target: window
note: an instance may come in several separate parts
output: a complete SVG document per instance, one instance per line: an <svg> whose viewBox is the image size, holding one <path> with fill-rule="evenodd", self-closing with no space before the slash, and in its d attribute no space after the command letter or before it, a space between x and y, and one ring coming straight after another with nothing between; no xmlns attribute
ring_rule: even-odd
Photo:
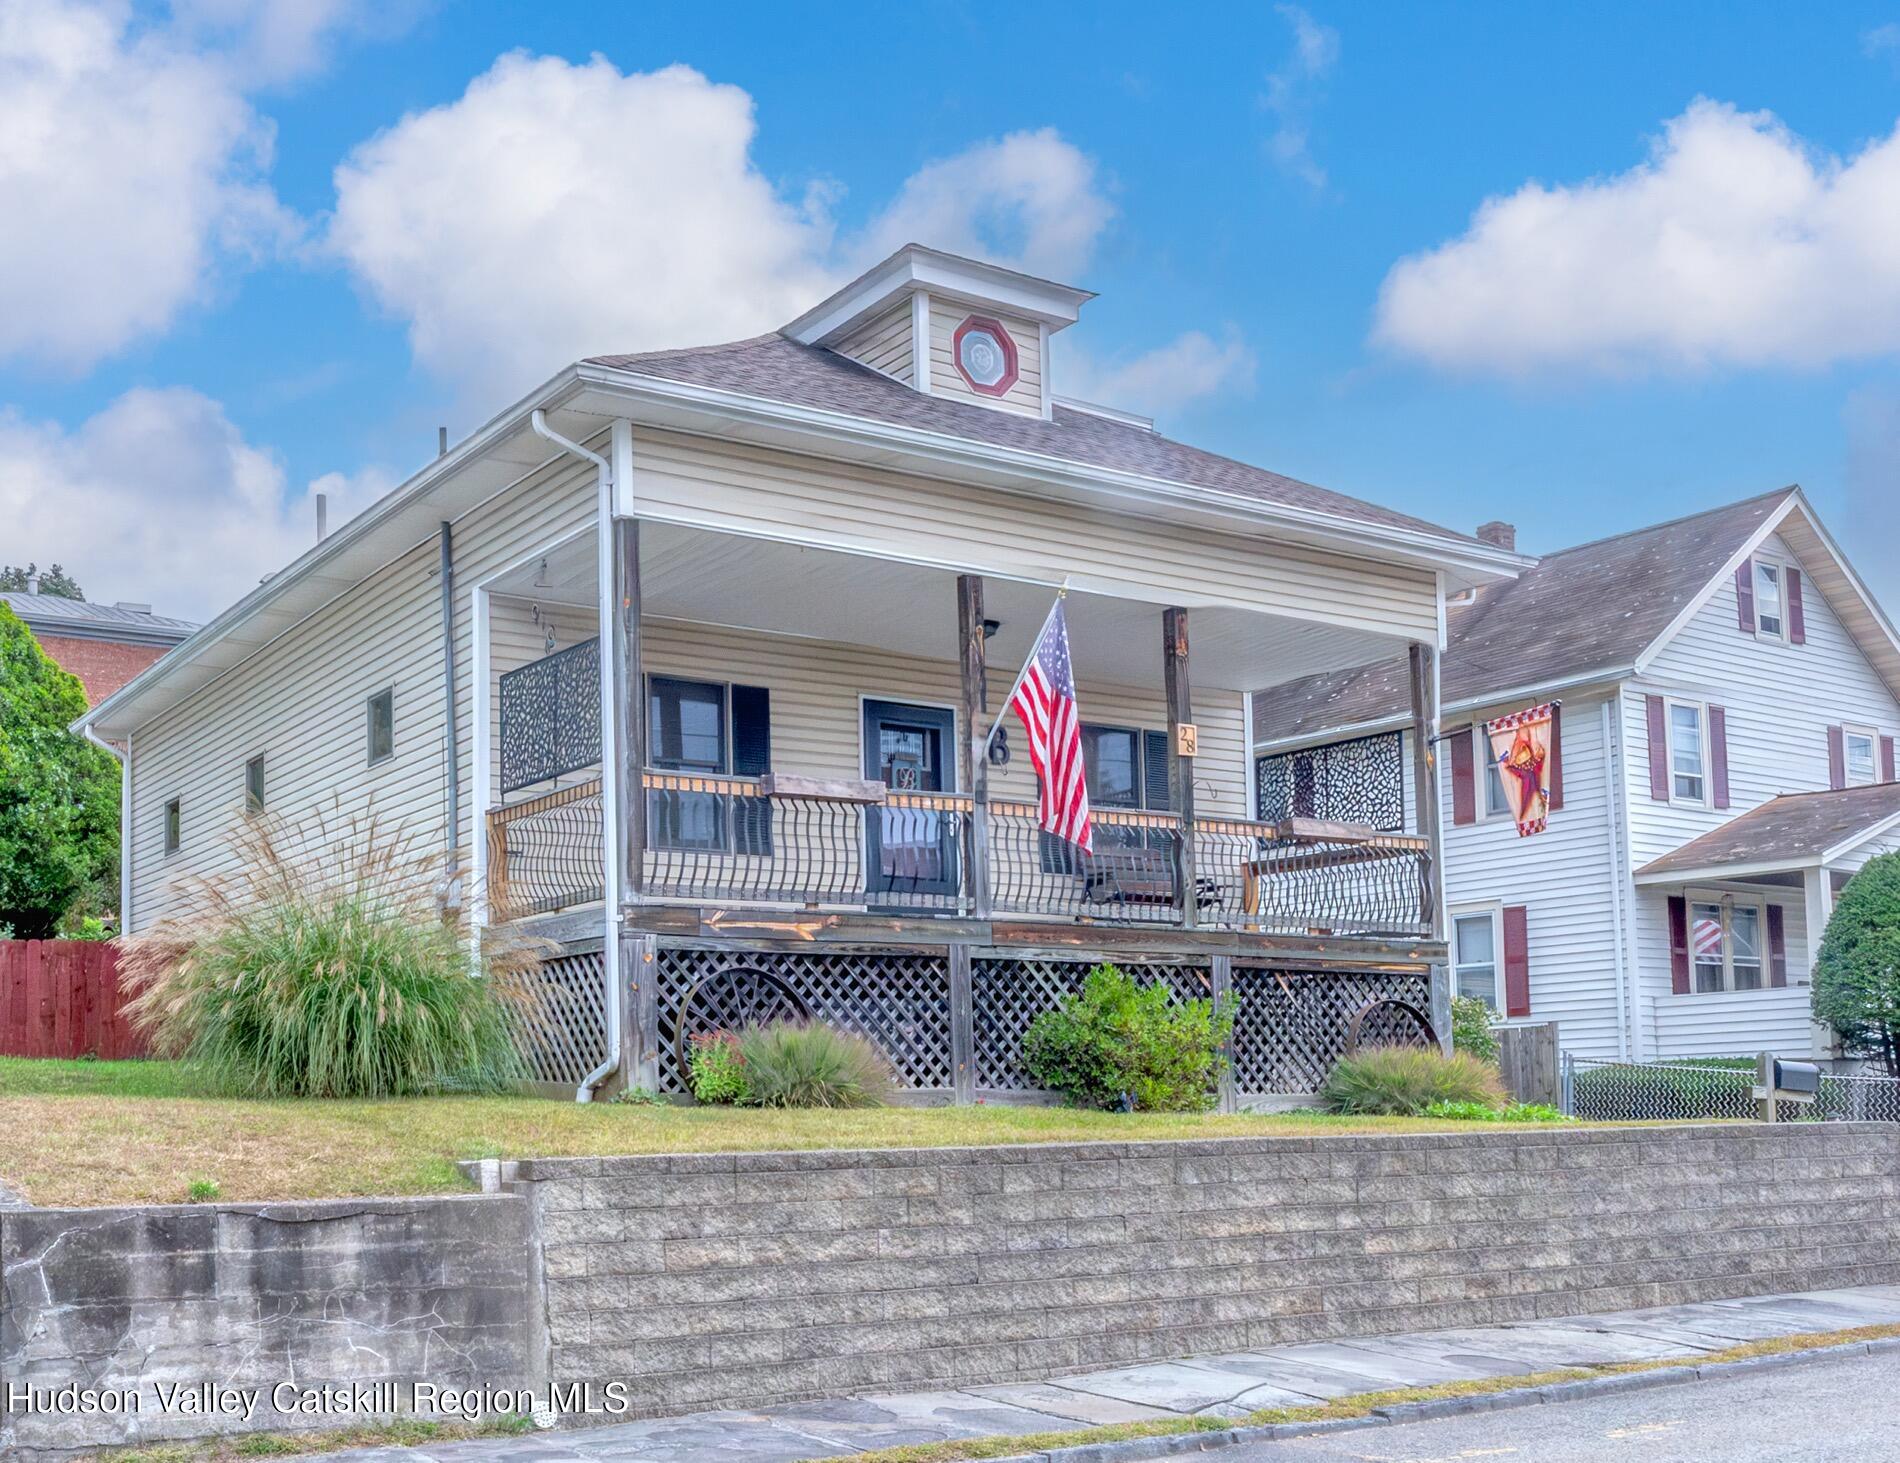
<svg viewBox="0 0 1900 1463"><path fill-rule="evenodd" d="M1506 794L1500 765L1492 750L1491 741L1482 722L1473 728L1476 745L1476 763L1484 769L1484 805L1483 814L1484 818L1509 817L1512 811Z"/></svg>
<svg viewBox="0 0 1900 1463"><path fill-rule="evenodd" d="M1780 639L1784 634L1784 619L1782 586L1783 578L1780 565L1757 561L1754 566L1754 600L1757 630L1760 635Z"/></svg>
<svg viewBox="0 0 1900 1463"><path fill-rule="evenodd" d="M1739 901L1733 895L1692 898L1689 903L1689 941L1694 993L1761 990L1766 986L1767 946L1765 906L1757 902Z"/></svg>
<svg viewBox="0 0 1900 1463"><path fill-rule="evenodd" d="M1488 910L1483 912L1453 915L1453 935L1454 989L1457 996L1476 996L1495 1011L1499 1009L1498 953L1499 945L1496 910Z"/></svg>
<svg viewBox="0 0 1900 1463"><path fill-rule="evenodd" d="M181 842L181 800L174 798L165 804L163 812L163 852L168 855L178 853Z"/></svg>
<svg viewBox="0 0 1900 1463"><path fill-rule="evenodd" d="M1707 802L1706 751L1703 708L1696 704L1671 701L1667 705L1672 801L1703 803Z"/></svg>
<svg viewBox="0 0 1900 1463"><path fill-rule="evenodd" d="M1091 807L1138 808L1142 806L1141 733L1125 728L1084 725L1081 731L1087 787Z"/></svg>
<svg viewBox="0 0 1900 1463"><path fill-rule="evenodd" d="M367 761L373 766L391 757L393 753L393 689L385 689L367 699Z"/></svg>
<svg viewBox="0 0 1900 1463"><path fill-rule="evenodd" d="M649 763L660 771L724 775L728 768L727 703L725 686L656 676L649 679ZM649 794L649 831L657 848L722 850L727 846L725 810L729 799L718 794L656 790Z"/></svg>
<svg viewBox="0 0 1900 1463"><path fill-rule="evenodd" d="M261 812L265 809L265 759L262 753L248 760L245 766L245 809L248 815Z"/></svg>
<svg viewBox="0 0 1900 1463"><path fill-rule="evenodd" d="M1845 778L1848 786L1868 785L1878 781L1877 734L1869 730L1843 728Z"/></svg>

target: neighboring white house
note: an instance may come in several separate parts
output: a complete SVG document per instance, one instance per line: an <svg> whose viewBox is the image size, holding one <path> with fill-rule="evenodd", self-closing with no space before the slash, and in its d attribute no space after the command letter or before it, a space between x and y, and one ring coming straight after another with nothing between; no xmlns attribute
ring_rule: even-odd
<svg viewBox="0 0 1900 1463"><path fill-rule="evenodd" d="M668 1049L777 980L809 1008L874 1034L912 1087L957 1094L1022 1087L1015 1046L1028 1017L1105 954L1243 1001L1242 1082L1258 1093L1310 1089L1365 1002L1398 991L1419 1002L1444 956L1431 837L1248 822L1247 688L1397 654L1422 668L1407 714L1430 728L1445 596L1513 577L1526 562L1507 549L1170 440L1144 419L1062 398L1048 344L1092 297L1086 291L911 245L774 333L737 343L585 360L559 373L257 589L91 713L82 725L125 757L124 919L135 932L175 909L181 878L231 868L231 833L247 815L363 814L436 841L476 924L525 916L565 944L565 1046L541 1064L550 1081L678 1086ZM1039 835L1020 729L987 746L987 728L1063 586L1097 828L1092 857Z"/></svg>
<svg viewBox="0 0 1900 1463"><path fill-rule="evenodd" d="M1893 628L1798 489L1792 488L1550 555L1514 582L1451 597L1442 681L1446 898L1456 984L1513 1019L1557 1022L1563 1048L1583 1056L1671 1057L1776 1051L1834 1056L1829 1033L1809 1022L1810 969L1836 891L1872 855L1900 847L1900 785L1895 784L1894 739L1900 731L1900 645ZM1275 685L1253 696L1257 815L1294 811L1397 828L1412 826L1402 666L1387 662ZM1561 780L1546 833L1519 837L1481 735L1481 722L1556 699ZM1508 547L1515 533L1496 523L1478 531Z"/></svg>

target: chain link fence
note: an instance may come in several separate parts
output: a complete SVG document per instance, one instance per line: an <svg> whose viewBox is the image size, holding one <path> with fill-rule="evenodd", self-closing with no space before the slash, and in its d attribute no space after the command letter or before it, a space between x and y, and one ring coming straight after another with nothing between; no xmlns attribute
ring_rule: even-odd
<svg viewBox="0 0 1900 1463"><path fill-rule="evenodd" d="M1707 1063L1633 1063L1564 1055L1562 1075L1564 1110L1577 1118L1596 1121L1751 1120L1758 1116L1755 1062L1732 1066ZM1900 1078L1821 1075L1819 1093L1813 1102L1778 1101L1777 1122L1847 1121L1900 1121Z"/></svg>

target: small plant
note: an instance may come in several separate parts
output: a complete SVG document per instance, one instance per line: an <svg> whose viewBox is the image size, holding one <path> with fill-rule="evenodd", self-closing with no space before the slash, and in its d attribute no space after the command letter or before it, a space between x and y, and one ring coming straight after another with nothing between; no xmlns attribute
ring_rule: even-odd
<svg viewBox="0 0 1900 1463"><path fill-rule="evenodd" d="M628 1087L617 1093L610 1101L613 1105L642 1106L664 1106L664 1100L658 1092L653 1089L644 1087Z"/></svg>
<svg viewBox="0 0 1900 1463"><path fill-rule="evenodd" d="M886 1105L896 1085L889 1063L869 1041L820 1023L783 1021L743 1029L734 1040L751 1104L776 1108L862 1108Z"/></svg>
<svg viewBox="0 0 1900 1463"><path fill-rule="evenodd" d="M1035 1017L1024 1039L1024 1065L1038 1083L1065 1096L1073 1105L1101 1109L1175 1112L1202 1111L1212 1106L1234 1020L1234 1008L1201 998L1175 1002L1168 986L1158 982L1145 985L1113 964L1093 967L1082 990Z"/></svg>
<svg viewBox="0 0 1900 1463"><path fill-rule="evenodd" d="M1452 1045L1455 1051L1463 1052L1481 1061L1495 1064L1500 1057L1501 1044L1493 1028L1494 1011L1483 999L1473 996L1455 997L1451 1004Z"/></svg>
<svg viewBox="0 0 1900 1463"><path fill-rule="evenodd" d="M1478 1104L1495 1111L1505 1107L1507 1099L1496 1069L1467 1054L1442 1055L1436 1048L1408 1047L1371 1047L1340 1059L1318 1093L1326 1110L1342 1114L1417 1116L1439 1102Z"/></svg>
<svg viewBox="0 0 1900 1463"><path fill-rule="evenodd" d="M215 1180L200 1178L189 1181L187 1187L187 1202L202 1203L215 1201L220 1195L220 1186Z"/></svg>
<svg viewBox="0 0 1900 1463"><path fill-rule="evenodd" d="M515 1038L538 1019L530 977L539 970L540 948L493 932L474 947L466 925L441 916L432 893L437 881L431 859L410 855L408 841L383 835L372 820L352 824L333 837L319 818L303 826L247 819L236 836L237 874L186 883L180 914L124 944L121 967L135 998L129 1012L161 1055L185 1058L215 1089L263 1097L386 1097L445 1091L494 1091L509 1087L524 1073Z"/></svg>
<svg viewBox="0 0 1900 1463"><path fill-rule="evenodd" d="M745 1061L737 1038L723 1030L695 1035L691 1039L688 1060L691 1089L696 1100L705 1104L746 1105L751 1101L752 1094Z"/></svg>
<svg viewBox="0 0 1900 1463"><path fill-rule="evenodd" d="M1465 1100L1443 1100L1432 1103L1423 1110L1422 1117L1463 1121L1506 1122L1573 1122L1556 1108L1543 1104L1510 1104L1502 1108L1493 1108L1484 1103Z"/></svg>

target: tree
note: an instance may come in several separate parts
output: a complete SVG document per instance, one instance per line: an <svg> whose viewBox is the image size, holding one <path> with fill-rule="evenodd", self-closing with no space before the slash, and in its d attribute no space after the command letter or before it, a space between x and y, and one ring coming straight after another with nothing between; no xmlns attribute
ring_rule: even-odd
<svg viewBox="0 0 1900 1463"><path fill-rule="evenodd" d="M82 601L86 598L80 585L56 562L40 576L39 593ZM30 576L39 572L36 563L31 562L24 568L12 565L0 566L0 591L26 591Z"/></svg>
<svg viewBox="0 0 1900 1463"><path fill-rule="evenodd" d="M73 897L89 884L111 880L118 859L118 776L113 757L71 733L67 727L88 708L80 682L46 656L28 629L8 607L0 603L0 925L11 925L19 938L48 938Z"/></svg>
<svg viewBox="0 0 1900 1463"><path fill-rule="evenodd" d="M1841 892L1821 944L1812 983L1811 1010L1816 1019L1833 1026L1849 1053L1878 1056L1889 1076L1900 1076L1900 852L1872 858Z"/></svg>

